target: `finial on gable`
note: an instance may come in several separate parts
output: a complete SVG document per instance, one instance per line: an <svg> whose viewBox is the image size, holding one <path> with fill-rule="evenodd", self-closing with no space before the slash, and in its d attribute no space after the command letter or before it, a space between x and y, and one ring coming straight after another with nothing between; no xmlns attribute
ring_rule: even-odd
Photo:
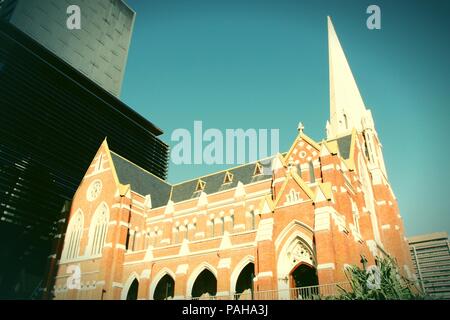
<svg viewBox="0 0 450 320"><path fill-rule="evenodd" d="M302 122L299 122L298 127L298 131L299 133L303 133L304 129L304 126Z"/></svg>

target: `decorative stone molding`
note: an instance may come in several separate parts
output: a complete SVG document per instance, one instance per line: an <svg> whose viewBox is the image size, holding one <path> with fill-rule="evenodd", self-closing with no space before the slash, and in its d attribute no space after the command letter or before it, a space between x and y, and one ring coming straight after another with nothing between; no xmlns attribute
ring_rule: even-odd
<svg viewBox="0 0 450 320"><path fill-rule="evenodd" d="M319 209L316 209L315 216L315 232L322 231L326 231L330 230L331 226L331 224L330 213L325 211L319 211Z"/></svg>
<svg viewBox="0 0 450 320"><path fill-rule="evenodd" d="M183 275L187 274L187 273L189 266L188 264L180 264L182 265L178 265L178 266L175 273L178 275Z"/></svg>
<svg viewBox="0 0 450 320"><path fill-rule="evenodd" d="M174 206L174 202L171 200L169 200L167 204L165 209L164 214L167 215L173 214L175 210Z"/></svg>
<svg viewBox="0 0 450 320"><path fill-rule="evenodd" d="M197 204L197 208L204 208L208 206L208 198L206 193L202 191L199 197Z"/></svg>
<svg viewBox="0 0 450 320"><path fill-rule="evenodd" d="M272 241L273 227L274 221L273 217L268 219L264 219L260 220L257 231L256 240L258 242L268 240L268 241Z"/></svg>
<svg viewBox="0 0 450 320"><path fill-rule="evenodd" d="M317 270L332 269L334 270L335 268L335 264L333 263L323 263L325 264L320 264L317 266Z"/></svg>
<svg viewBox="0 0 450 320"><path fill-rule="evenodd" d="M225 259L220 259L219 263L217 268L220 269L230 269L231 265L231 258L223 258Z"/></svg>
<svg viewBox="0 0 450 320"><path fill-rule="evenodd" d="M242 199L246 197L246 193L244 185L241 181L239 181L236 188L234 195L234 198L237 199Z"/></svg>
<svg viewBox="0 0 450 320"><path fill-rule="evenodd" d="M141 279L149 279L151 274L151 270L150 269L147 269L143 270L140 276Z"/></svg>
<svg viewBox="0 0 450 320"><path fill-rule="evenodd" d="M232 246L231 239L230 241L229 233L225 231L220 244L219 250L226 250L231 248Z"/></svg>
<svg viewBox="0 0 450 320"><path fill-rule="evenodd" d="M186 239L184 239L182 244L180 248L179 254L180 256L184 256L189 255L190 252L189 247L189 241Z"/></svg>

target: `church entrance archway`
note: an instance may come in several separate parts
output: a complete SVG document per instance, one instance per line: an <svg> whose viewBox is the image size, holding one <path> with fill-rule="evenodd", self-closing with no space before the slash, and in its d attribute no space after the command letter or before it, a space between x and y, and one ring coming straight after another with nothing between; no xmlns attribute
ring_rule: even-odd
<svg viewBox="0 0 450 320"><path fill-rule="evenodd" d="M287 238L278 255L277 267L278 289L278 299L292 299L292 293L298 285L306 285L306 283L314 283L315 286L318 284L311 280L306 281L306 280L301 281L299 275L306 273L308 279L312 278L305 267L299 267L302 265L308 266L314 270L316 270L316 260L313 248L313 240L301 232L299 231L293 233ZM296 283L293 279L298 279Z"/></svg>
<svg viewBox="0 0 450 320"><path fill-rule="evenodd" d="M139 283L137 279L134 279L127 293L126 300L137 300L138 296Z"/></svg>
<svg viewBox="0 0 450 320"><path fill-rule="evenodd" d="M168 274L165 274L159 281L155 289L153 299L156 300L166 300L174 297L174 292L175 282L173 278Z"/></svg>
<svg viewBox="0 0 450 320"><path fill-rule="evenodd" d="M248 300L253 298L254 287L253 286L253 281L255 274L255 268L254 263L248 263L242 270L240 273L236 283L236 293L235 298L239 300Z"/></svg>
<svg viewBox="0 0 450 320"><path fill-rule="evenodd" d="M194 298L200 298L198 299L206 298L217 295L217 280L213 273L210 270L206 269L199 274L194 283L191 296Z"/></svg>
<svg viewBox="0 0 450 320"><path fill-rule="evenodd" d="M317 269L308 264L304 263L300 263L294 268L290 274L290 278L291 296L296 299L311 299L319 294L318 286L319 282L318 283Z"/></svg>

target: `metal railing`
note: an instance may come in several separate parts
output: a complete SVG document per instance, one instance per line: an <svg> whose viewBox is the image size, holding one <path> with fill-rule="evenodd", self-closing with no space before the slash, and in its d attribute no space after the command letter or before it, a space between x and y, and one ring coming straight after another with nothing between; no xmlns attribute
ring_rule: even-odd
<svg viewBox="0 0 450 320"><path fill-rule="evenodd" d="M314 300L337 296L342 293L342 289L347 291L351 291L350 283L346 282L341 283L337 283L313 286L278 290L258 291L252 292L249 290L239 294L212 296L205 295L205 296L193 298L187 298L191 300Z"/></svg>

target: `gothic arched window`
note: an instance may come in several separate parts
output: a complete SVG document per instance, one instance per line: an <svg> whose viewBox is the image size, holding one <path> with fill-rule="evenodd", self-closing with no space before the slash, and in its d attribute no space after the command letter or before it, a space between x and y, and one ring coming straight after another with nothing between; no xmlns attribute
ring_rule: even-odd
<svg viewBox="0 0 450 320"><path fill-rule="evenodd" d="M314 183L315 181L315 179L314 166L312 161L310 161L309 164L309 171L310 179L310 183Z"/></svg>
<svg viewBox="0 0 450 320"><path fill-rule="evenodd" d="M362 156L363 155L359 154L358 161L359 176L361 181L363 191L366 205L366 208L370 210L373 214L375 212L374 205L374 197L372 188L371 179L367 170L367 166L366 166Z"/></svg>
<svg viewBox="0 0 450 320"><path fill-rule="evenodd" d="M256 228L256 220L255 211L253 210L250 211L251 217L251 226L252 230L255 230Z"/></svg>
<svg viewBox="0 0 450 320"><path fill-rule="evenodd" d="M213 217L211 220L211 237L215 237L215 221Z"/></svg>
<svg viewBox="0 0 450 320"><path fill-rule="evenodd" d="M225 218L223 217L221 217L221 230L222 236L225 232Z"/></svg>
<svg viewBox="0 0 450 320"><path fill-rule="evenodd" d="M76 213L70 220L67 230L65 238L64 250L62 255L63 259L68 260L73 259L78 257L79 253L81 237L82 237L84 222L84 217L83 212L79 209Z"/></svg>
<svg viewBox="0 0 450 320"><path fill-rule="evenodd" d="M96 210L92 219L89 234L90 238L89 247L88 245L90 255L97 255L101 254L106 237L108 227L109 219L109 210L107 204L102 202Z"/></svg>

